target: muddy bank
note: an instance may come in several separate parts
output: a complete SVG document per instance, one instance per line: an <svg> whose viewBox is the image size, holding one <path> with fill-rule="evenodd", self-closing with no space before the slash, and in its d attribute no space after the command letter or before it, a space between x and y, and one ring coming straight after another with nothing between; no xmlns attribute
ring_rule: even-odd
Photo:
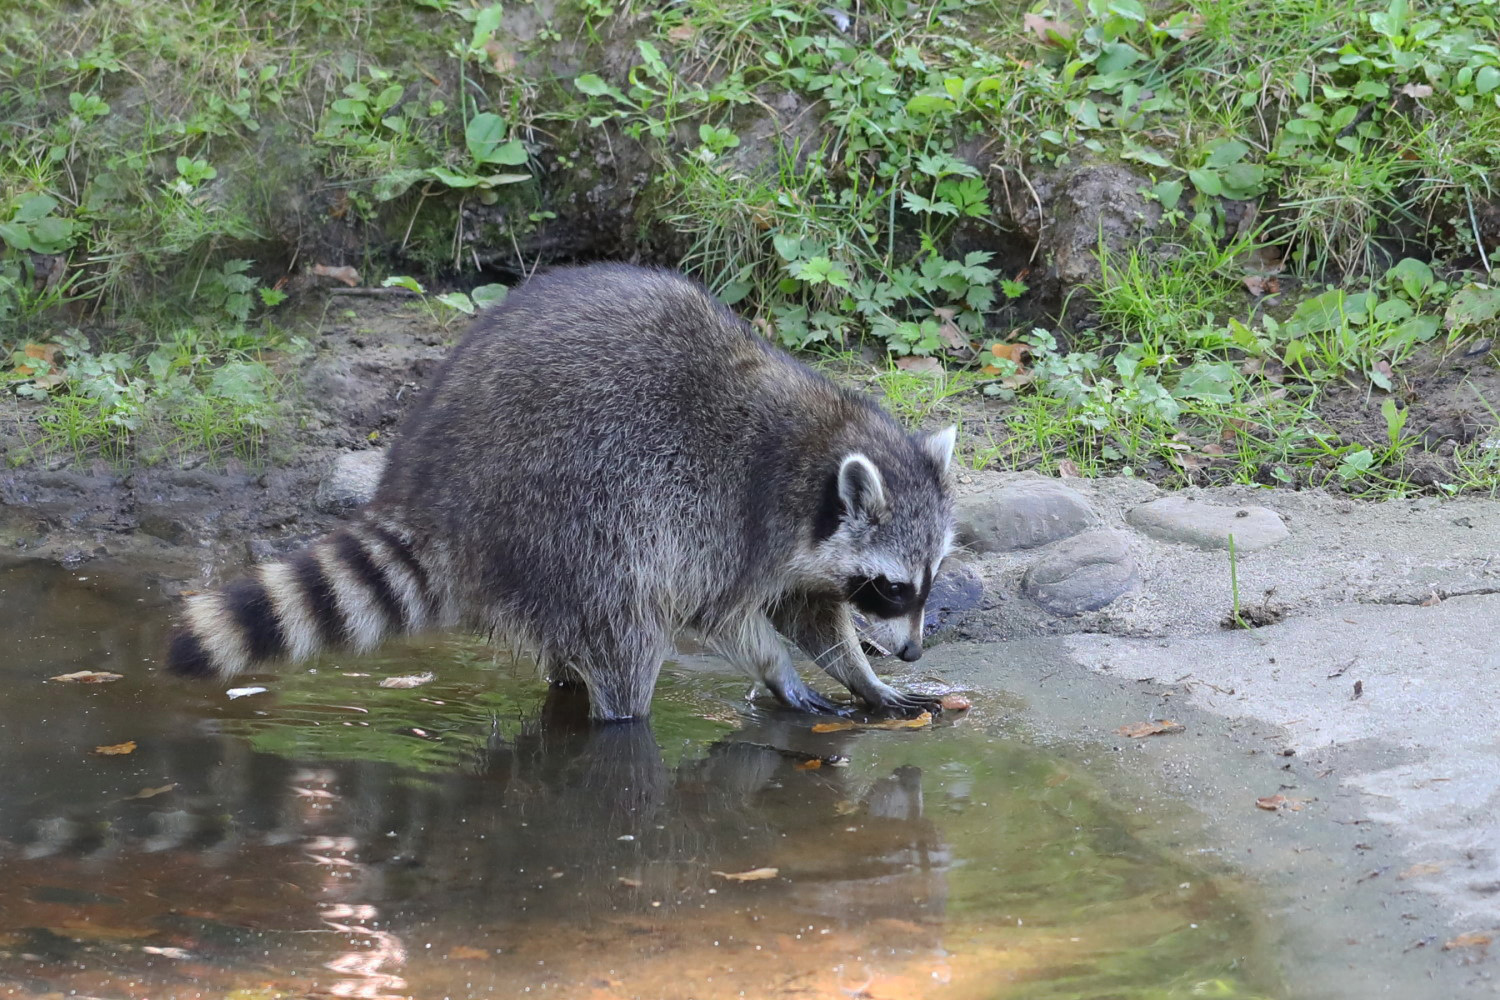
<svg viewBox="0 0 1500 1000"><path fill-rule="evenodd" d="M73 567L99 561L123 562L167 580L200 584L286 551L327 530L346 506L319 489L339 458L380 446L415 399L463 324L444 330L417 318L414 304L338 295L307 314L301 326L310 337L313 356L283 372L294 388L279 426L269 438L266 463L255 466L234 459L214 463L201 456L150 466L120 467L98 457L81 462L68 451L35 458L0 471L0 551L4 558L39 559ZM26 454L39 404L8 396L0 404L0 454L12 459Z"/></svg>

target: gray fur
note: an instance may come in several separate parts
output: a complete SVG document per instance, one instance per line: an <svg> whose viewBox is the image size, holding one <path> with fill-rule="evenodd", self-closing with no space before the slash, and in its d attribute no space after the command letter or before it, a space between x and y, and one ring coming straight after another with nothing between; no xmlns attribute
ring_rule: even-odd
<svg viewBox="0 0 1500 1000"><path fill-rule="evenodd" d="M874 708L900 709L918 704L875 678L854 629L851 601L908 660L920 653L921 601L952 541L952 506L946 481L953 432L911 436L868 399L836 386L766 342L697 284L673 273L615 264L553 270L514 290L505 303L484 315L450 356L402 430L374 499L347 530L356 542L315 542L314 551L343 617L346 644L366 649L381 635L424 627L467 626L535 651L552 679L583 682L596 718L646 715L660 666L680 630L692 630L789 705L825 711L834 707L802 682L778 633L792 639L827 672ZM172 654L181 672L228 674L254 659L232 601L216 594L194 599ZM296 573L262 568L288 651L304 657L316 646L316 602L307 596L289 613ZM911 586L897 612L850 582L879 576ZM390 588L382 603L380 582L340 562L363 553ZM426 573L425 589L401 555Z"/></svg>

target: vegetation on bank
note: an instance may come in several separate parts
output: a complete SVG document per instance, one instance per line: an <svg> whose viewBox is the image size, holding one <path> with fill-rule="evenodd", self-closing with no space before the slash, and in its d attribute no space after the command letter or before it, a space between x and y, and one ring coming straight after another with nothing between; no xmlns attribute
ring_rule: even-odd
<svg viewBox="0 0 1500 1000"><path fill-rule="evenodd" d="M555 261L548 241L612 187L635 206L633 246L694 271L787 346L846 358L838 370L872 381L909 417L958 408L972 463L1089 473L1126 467L1167 480L1330 484L1366 495L1500 488L1494 395L1478 382L1457 431L1439 440L1409 419L1426 404L1431 381L1494 364L1500 212L1494 150L1500 147L1500 4L1270 0L1191 4L1113 0L776 3L772 0L478 2L443 0L92 5L8 0L0 53L0 313L11 390L35 399L34 448L154 461L184 450L255 450L306 347L288 310L314 265L354 267L365 284L413 270L467 286ZM1116 198L1140 218L1133 232L1099 232L1091 278L1060 281L1047 258L1048 212L1067 178L1096 164L1123 164L1134 179ZM874 373L846 353L862 345L889 364Z"/></svg>

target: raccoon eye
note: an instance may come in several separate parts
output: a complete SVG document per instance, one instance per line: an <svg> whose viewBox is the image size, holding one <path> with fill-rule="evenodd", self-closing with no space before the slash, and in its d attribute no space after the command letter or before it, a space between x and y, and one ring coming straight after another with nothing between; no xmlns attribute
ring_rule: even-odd
<svg viewBox="0 0 1500 1000"><path fill-rule="evenodd" d="M878 595L884 599L896 604L905 603L912 595L914 591L911 584L902 582L894 582L882 576L872 579L871 585Z"/></svg>

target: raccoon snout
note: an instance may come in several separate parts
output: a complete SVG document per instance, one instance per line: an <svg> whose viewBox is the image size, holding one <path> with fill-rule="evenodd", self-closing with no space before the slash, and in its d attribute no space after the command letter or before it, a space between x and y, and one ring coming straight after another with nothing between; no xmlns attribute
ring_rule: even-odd
<svg viewBox="0 0 1500 1000"><path fill-rule="evenodd" d="M903 643L897 651L898 658L906 662L915 662L919 660L924 652L920 643L914 639L909 639Z"/></svg>

